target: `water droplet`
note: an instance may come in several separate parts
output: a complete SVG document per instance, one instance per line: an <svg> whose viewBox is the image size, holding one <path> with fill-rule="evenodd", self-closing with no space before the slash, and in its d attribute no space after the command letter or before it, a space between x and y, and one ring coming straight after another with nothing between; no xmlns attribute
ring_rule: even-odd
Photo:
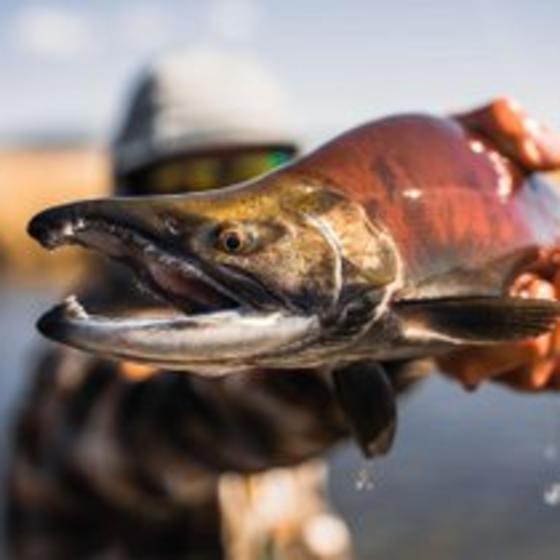
<svg viewBox="0 0 560 560"><path fill-rule="evenodd" d="M543 454L546 461L552 462L556 462L558 459L559 454L557 445L553 443L551 443L546 446Z"/></svg>
<svg viewBox="0 0 560 560"><path fill-rule="evenodd" d="M361 491L372 491L375 486L375 474L372 465L366 462L359 468L355 480L355 486L356 490Z"/></svg>
<svg viewBox="0 0 560 560"><path fill-rule="evenodd" d="M549 485L544 489L543 497L545 504L552 507L556 507L560 505L560 482L555 482Z"/></svg>

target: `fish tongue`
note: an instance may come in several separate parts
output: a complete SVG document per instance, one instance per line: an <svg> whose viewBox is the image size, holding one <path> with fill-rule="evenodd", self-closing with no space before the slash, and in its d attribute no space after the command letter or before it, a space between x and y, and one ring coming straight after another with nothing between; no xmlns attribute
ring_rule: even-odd
<svg viewBox="0 0 560 560"><path fill-rule="evenodd" d="M237 304L231 300L202 280L192 276L187 276L181 271L176 271L149 264L149 270L158 292L162 293L164 298L181 308L215 310L232 307Z"/></svg>

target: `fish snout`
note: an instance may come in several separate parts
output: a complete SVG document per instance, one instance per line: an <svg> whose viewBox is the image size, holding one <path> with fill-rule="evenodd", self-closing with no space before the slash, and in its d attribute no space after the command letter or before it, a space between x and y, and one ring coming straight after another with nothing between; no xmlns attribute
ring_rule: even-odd
<svg viewBox="0 0 560 560"><path fill-rule="evenodd" d="M32 218L28 225L27 230L28 234L37 241L44 247L48 249L53 249L69 241L72 237L79 223L74 204L51 208L41 212Z"/></svg>

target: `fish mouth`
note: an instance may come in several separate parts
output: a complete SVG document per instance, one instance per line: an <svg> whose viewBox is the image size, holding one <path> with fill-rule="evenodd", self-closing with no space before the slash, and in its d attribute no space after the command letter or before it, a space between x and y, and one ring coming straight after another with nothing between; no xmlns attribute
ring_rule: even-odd
<svg viewBox="0 0 560 560"><path fill-rule="evenodd" d="M295 315L276 302L261 306L263 299L246 296L262 296L262 291L254 279L246 279L241 290L241 274L236 270L230 278L220 269L215 269L194 255L179 250L176 242L166 229L165 220L154 216L153 210L135 201L109 199L67 205L47 210L32 218L27 232L47 249L52 250L68 245L78 245L101 253L127 266L142 286L157 297L163 304L155 310L149 311L123 307L119 301L119 315L93 315L73 296L43 315L36 326L47 338L101 355L175 369L194 367L204 373L220 374L253 366L264 355L270 356L306 338L316 329L315 318Z"/></svg>
<svg viewBox="0 0 560 560"><path fill-rule="evenodd" d="M130 268L142 286L161 300L186 313L197 313L242 306L250 306L249 302L244 300L204 270L204 264L193 256L177 255L170 243L167 248L165 241L146 227L123 216L105 215L101 212L80 212L82 204L72 205L51 209L36 216L29 224L28 233L50 251L69 245L79 245L118 261Z"/></svg>

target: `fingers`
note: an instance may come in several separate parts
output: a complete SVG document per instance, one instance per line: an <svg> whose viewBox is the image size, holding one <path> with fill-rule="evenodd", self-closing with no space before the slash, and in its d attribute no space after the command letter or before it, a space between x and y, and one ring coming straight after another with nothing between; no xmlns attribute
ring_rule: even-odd
<svg viewBox="0 0 560 560"><path fill-rule="evenodd" d="M527 272L529 273L524 273L517 277L510 288L510 295L517 297L543 299L555 299L556 295L556 289L553 283L534 272Z"/></svg>
<svg viewBox="0 0 560 560"><path fill-rule="evenodd" d="M531 359L524 363L519 361L519 366L505 373L497 380L524 391L540 391L558 383L560 346L560 322L550 333L542 336L530 342L535 351ZM513 284L511 290L513 296L524 297L550 299L558 299L560 295L560 275L558 271L558 252L554 251L543 256L540 262L538 272L522 274Z"/></svg>
<svg viewBox="0 0 560 560"><path fill-rule="evenodd" d="M511 388L524 392L560 391L560 371L556 360L549 360L535 368L522 367L495 378L496 382L504 384Z"/></svg>
<svg viewBox="0 0 560 560"><path fill-rule="evenodd" d="M455 116L466 128L491 140L498 150L529 171L550 170L560 168L560 136L527 114L518 103L506 97L501 97L486 105L473 111Z"/></svg>
<svg viewBox="0 0 560 560"><path fill-rule="evenodd" d="M560 391L560 369L557 365L550 378L546 386L547 391L548 390L555 391Z"/></svg>
<svg viewBox="0 0 560 560"><path fill-rule="evenodd" d="M457 379L468 389L474 389L484 380L502 375L518 368L525 364L534 362L542 349L543 343L535 344L531 342L514 343L482 348L473 347L462 349L439 358L437 363L443 372Z"/></svg>
<svg viewBox="0 0 560 560"><path fill-rule="evenodd" d="M549 384L555 365L554 360L545 360L532 367L523 366L506 373L496 378L496 382L505 384L512 388L516 389L523 392L539 392L544 390Z"/></svg>
<svg viewBox="0 0 560 560"><path fill-rule="evenodd" d="M523 109L515 102L505 97L494 102L493 110L493 124L497 132L507 145L512 155L517 158L527 169L536 170L554 169L560 167L560 137L547 127L535 119L527 115Z"/></svg>
<svg viewBox="0 0 560 560"><path fill-rule="evenodd" d="M466 348L440 358L438 364L443 372L454 377L469 389L474 389L484 380L491 379L519 390L532 392L560 388L560 322L552 332L527 341L483 348ZM556 262L552 267L551 262L558 260L558 252L544 255L535 270L521 275L513 282L510 293L516 297L551 299L560 299L560 273Z"/></svg>

